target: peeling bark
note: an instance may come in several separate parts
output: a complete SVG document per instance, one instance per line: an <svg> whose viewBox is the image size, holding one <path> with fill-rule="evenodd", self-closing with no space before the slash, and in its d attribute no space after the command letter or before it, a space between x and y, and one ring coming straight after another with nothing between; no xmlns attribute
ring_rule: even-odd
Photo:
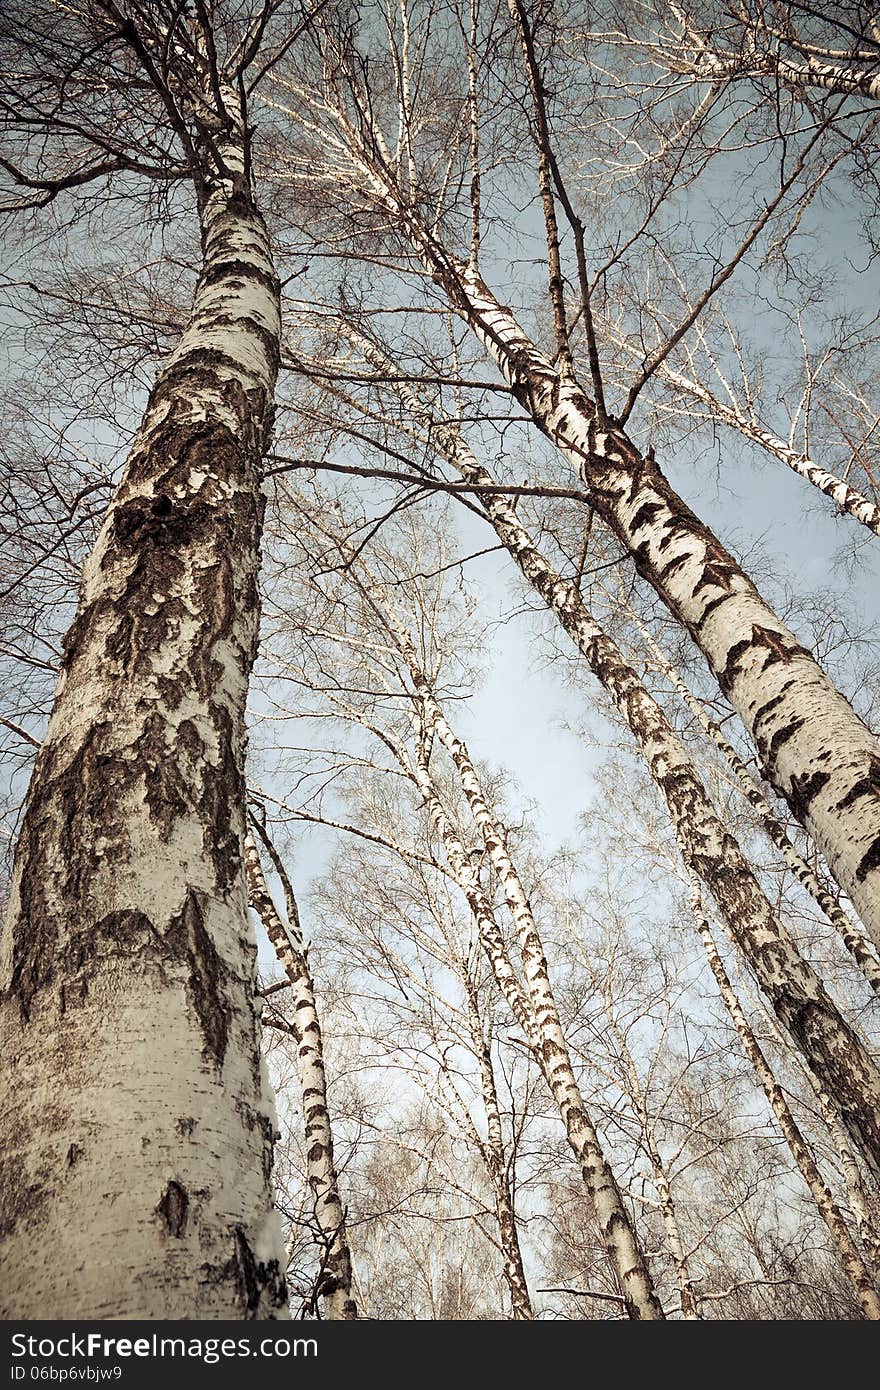
<svg viewBox="0 0 880 1390"><path fill-rule="evenodd" d="M285 1254L269 1191L276 1115L260 1058L259 1026L254 1005L255 954L242 865L244 708L258 632L258 550L262 519L259 467L271 428L279 333L279 292L267 235L244 172L243 147L230 140L223 148L223 175L205 176L200 208L204 261L188 326L159 373L125 471L84 569L78 612L69 633L52 715L31 782L0 955L0 1046L4 1059L1 1108L8 1118L4 1160L16 1179L2 1187L2 1306L6 1318L231 1318L286 1317Z"/></svg>

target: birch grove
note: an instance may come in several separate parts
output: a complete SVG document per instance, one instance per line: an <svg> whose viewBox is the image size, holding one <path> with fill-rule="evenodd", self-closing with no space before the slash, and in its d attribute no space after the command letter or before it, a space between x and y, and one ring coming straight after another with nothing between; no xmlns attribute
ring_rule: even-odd
<svg viewBox="0 0 880 1390"><path fill-rule="evenodd" d="M880 28L871 6L580 0L186 0L11 0L0 19L3 388L0 651L4 924L0 936L0 1308L7 1319L395 1321L880 1319L880 654L877 645L880 423L876 278Z"/></svg>

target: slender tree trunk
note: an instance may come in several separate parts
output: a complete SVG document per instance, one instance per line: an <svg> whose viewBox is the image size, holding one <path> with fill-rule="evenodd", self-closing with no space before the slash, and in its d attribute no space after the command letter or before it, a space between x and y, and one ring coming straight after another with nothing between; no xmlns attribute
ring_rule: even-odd
<svg viewBox="0 0 880 1390"><path fill-rule="evenodd" d="M681 1302L681 1311L684 1320L698 1320L702 1318L698 1297L691 1278L687 1256L682 1238L677 1208L666 1171L658 1152L654 1149L651 1155L653 1177L660 1204L661 1216L670 1253L675 1267Z"/></svg>
<svg viewBox="0 0 880 1390"><path fill-rule="evenodd" d="M843 479L823 468L808 456L792 448L790 444L732 405L720 400L700 383L664 364L662 371L664 377L676 390L683 391L706 405L714 418L726 424L779 460L833 501L838 508L880 537L880 507L860 493Z"/></svg>
<svg viewBox="0 0 880 1390"><path fill-rule="evenodd" d="M483 1034L475 998L469 991L469 1011L473 1040L479 1056L483 1102L487 1124L487 1142L480 1147L493 1191L499 1239L504 1259L503 1273L510 1294L513 1320L532 1320L534 1316L523 1264L505 1149L490 1042Z"/></svg>
<svg viewBox="0 0 880 1390"><path fill-rule="evenodd" d="M297 1063L302 1093L308 1183L312 1198L314 1215L320 1233L321 1275L317 1289L327 1320L355 1320L358 1309L352 1295L352 1268L345 1218L334 1161L332 1128L327 1099L322 1030L315 997L314 987L293 894L285 882L289 921L286 927L277 911L263 873L259 852L252 833L248 833L244 843L246 868L251 902L260 918L292 987L292 1027L297 1047Z"/></svg>
<svg viewBox="0 0 880 1390"><path fill-rule="evenodd" d="M692 901L697 924L710 966L725 1005L794 1160L809 1189L818 1210L828 1229L866 1319L880 1320L880 1298L844 1218L822 1178L812 1154L797 1125L783 1093L750 1027L724 967L701 904L699 890L695 889Z"/></svg>
<svg viewBox="0 0 880 1390"><path fill-rule="evenodd" d="M559 1110L567 1138L593 1202L601 1236L622 1291L629 1317L641 1318L663 1318L640 1246L612 1171L605 1158L576 1081L552 996L540 1012L527 982L528 1003L524 1011L518 998L522 992L506 953L490 906L481 889L464 878L468 900L477 902L476 920L480 929L480 939L500 989L520 1019L527 1040ZM467 859L442 810L425 768L419 781L435 826L441 827L441 840L457 879L456 864L463 868ZM485 925L491 924L491 944L486 944Z"/></svg>
<svg viewBox="0 0 880 1390"><path fill-rule="evenodd" d="M226 145L227 176L210 182L201 209L203 261L190 323L157 378L125 474L84 570L78 613L70 631L48 731L33 775L17 850L10 907L0 954L0 1112L4 1117L1 1278L3 1314L19 1318L245 1318L286 1316L285 1253L269 1190L276 1116L260 1058L260 1032L254 1005L255 953L242 863L244 710L258 630L258 553L262 516L259 468L271 425L279 336L279 291L265 227L246 182L242 150Z"/></svg>
<svg viewBox="0 0 880 1390"><path fill-rule="evenodd" d="M606 1017L609 1029L615 1036L620 1061L627 1076L627 1093L639 1121L645 1149L651 1165L653 1179L659 1202L662 1221L679 1288L682 1315L685 1320L698 1320L702 1317L698 1295L693 1283L678 1218L678 1212L668 1172L656 1140L646 1098L636 1065L625 1036L617 1026L609 1001L606 1000Z"/></svg>

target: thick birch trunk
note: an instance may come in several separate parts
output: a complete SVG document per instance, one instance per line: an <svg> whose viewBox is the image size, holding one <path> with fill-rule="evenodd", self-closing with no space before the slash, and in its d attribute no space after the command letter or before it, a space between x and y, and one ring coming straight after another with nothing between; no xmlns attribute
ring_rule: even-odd
<svg viewBox="0 0 880 1390"><path fill-rule="evenodd" d="M797 1125L783 1093L749 1025L723 964L701 904L699 890L693 894L693 907L708 961L725 1005L794 1160L828 1229L866 1319L880 1320L880 1298L844 1218L822 1178L812 1154Z"/></svg>
<svg viewBox="0 0 880 1390"><path fill-rule="evenodd" d="M579 471L593 505L634 559L637 568L693 637L754 740L764 773L819 844L836 878L852 900L875 943L880 944L880 744L810 655L776 616L730 554L677 495L652 459L641 455L619 426L598 420L595 409L576 381L561 376L519 327L510 309L500 305L478 276L462 268L451 270L447 259L443 271L431 266L538 426Z"/></svg>
<svg viewBox="0 0 880 1390"><path fill-rule="evenodd" d="M251 903L260 918L292 988L292 1026L297 1048L297 1066L301 1085L308 1183L312 1196L314 1217L321 1236L321 1273L317 1289L327 1320L354 1320L358 1311L351 1293L352 1271L345 1218L334 1161L332 1127L328 1108L322 1032L307 955L296 916L285 926L277 911L263 873L259 852L251 832L243 842Z"/></svg>
<svg viewBox="0 0 880 1390"><path fill-rule="evenodd" d="M51 721L34 773L17 850L11 901L0 954L0 1041L4 1127L2 1306L6 1317L235 1319L286 1316L285 1254L269 1191L276 1117L260 1055L260 1032L254 1005L255 953L242 866L244 709L258 630L258 548L261 528L260 461L271 425L279 336L279 290L264 225L241 172L212 183L202 205L203 265L189 325L158 377L123 478L84 570L78 614L69 633Z"/></svg>

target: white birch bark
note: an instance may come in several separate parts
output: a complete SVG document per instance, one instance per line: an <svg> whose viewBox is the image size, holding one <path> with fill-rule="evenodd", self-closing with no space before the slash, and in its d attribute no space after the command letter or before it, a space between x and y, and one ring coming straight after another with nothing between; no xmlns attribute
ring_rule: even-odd
<svg viewBox="0 0 880 1390"><path fill-rule="evenodd" d="M370 140L332 97L325 108L337 130L325 132L330 146L349 167L343 180L372 202L409 245L425 269L481 343L534 423L569 461L584 484L588 500L632 556L637 569L691 635L755 743L763 773L819 845L834 876L852 902L876 946L880 947L880 744L811 655L770 608L735 559L671 487L649 450L644 456L616 420L601 414L569 366L558 368L523 331L510 308L500 303L474 266L455 257L399 191L376 121L369 123Z"/></svg>
<svg viewBox="0 0 880 1390"><path fill-rule="evenodd" d="M627 1093L639 1122L643 1144L649 1160L667 1245L675 1268L680 1297L681 1311L684 1320L698 1320L702 1318L699 1295L691 1275L688 1257L681 1231L677 1208L668 1171L657 1142L643 1087L631 1052L624 1035L617 1026L610 1010L606 1005L606 1016L609 1028L615 1035L618 1054L627 1078Z"/></svg>
<svg viewBox="0 0 880 1390"><path fill-rule="evenodd" d="M391 179L359 146L357 135L339 113L363 187L410 243L421 262L484 347L535 424L570 462L587 489L588 500L632 556L636 567L692 636L756 745L763 773L818 843L836 879L852 901L875 945L880 946L880 744L807 650L781 622L729 552L674 491L652 456L642 454L615 420L602 417L570 369L562 373L522 330L511 309L498 301L475 268L456 259L401 201Z"/></svg>
<svg viewBox="0 0 880 1390"><path fill-rule="evenodd" d="M709 718L702 702L694 696L658 645L638 621L630 608L629 612L651 652L658 669L670 680L679 696L694 715L701 727L729 765L743 794L756 812L767 835L780 852L787 866L821 909L838 933L874 991L880 995L880 963L870 945L834 896L824 886L790 840L784 825L780 822L733 747L728 743L721 731Z"/></svg>
<svg viewBox="0 0 880 1390"><path fill-rule="evenodd" d="M511 964L491 908L466 860L466 855L439 803L427 767L423 762L418 780L433 822L437 828L454 874L464 888L477 922L481 942L500 989L515 1014L558 1107L569 1143L594 1205L597 1223L631 1318L654 1319L663 1317L642 1252L618 1187L580 1093L546 973L546 960L542 972L536 961L544 952L529 908L520 906L516 914L527 938L527 954L523 958L526 983L523 991ZM464 750L465 776L473 789L472 768Z"/></svg>
<svg viewBox="0 0 880 1390"><path fill-rule="evenodd" d="M258 548L261 526L260 463L270 427L279 338L279 293L267 233L245 177L242 147L226 141L224 174L209 178L201 208L203 263L189 324L156 381L124 475L84 569L78 613L69 634L52 716L30 787L0 955L0 1112L4 1117L1 1278L3 1315L18 1318L243 1318L287 1316L283 1242L269 1192L276 1115L260 1055L260 1031L254 1004L255 952L242 865L244 708L258 625Z"/></svg>
<svg viewBox="0 0 880 1390"><path fill-rule="evenodd" d="M513 1320L533 1320L533 1310L523 1263L505 1148L490 1042L484 1034L473 992L468 989L469 1018L473 1042L479 1059L483 1105L487 1124L487 1137L485 1142L478 1140L481 1155L492 1187L499 1238L504 1260L503 1271L510 1295Z"/></svg>
<svg viewBox="0 0 880 1390"><path fill-rule="evenodd" d="M292 892L287 891L288 924L280 917L265 879L259 853L252 831L248 833L243 844L251 905L260 918L291 987L293 1033L297 1046L297 1067L301 1086L308 1184L311 1193L314 1217L320 1234L321 1271L317 1291L327 1320L356 1320L357 1308L352 1295L352 1267L345 1217L334 1160L332 1125L329 1112L323 1051L323 1034L316 1002L313 981Z"/></svg>
<svg viewBox="0 0 880 1390"><path fill-rule="evenodd" d="M709 964L728 1012L795 1162L827 1227L866 1319L880 1321L880 1297L842 1214L822 1178L812 1154L798 1127L783 1093L750 1027L724 967L701 903L699 889L695 888L692 898L692 905Z"/></svg>
<svg viewBox="0 0 880 1390"><path fill-rule="evenodd" d="M857 95L873 101L880 101L880 74L832 63L821 63L806 54L804 62L797 62L776 53L759 54L753 51L745 57L729 56L711 49L701 41L699 56L694 65L697 75L715 83L724 80L740 80L760 77L771 78L789 86L809 89L813 88L839 95ZM673 60L673 67L679 71L682 66L680 61Z"/></svg>

